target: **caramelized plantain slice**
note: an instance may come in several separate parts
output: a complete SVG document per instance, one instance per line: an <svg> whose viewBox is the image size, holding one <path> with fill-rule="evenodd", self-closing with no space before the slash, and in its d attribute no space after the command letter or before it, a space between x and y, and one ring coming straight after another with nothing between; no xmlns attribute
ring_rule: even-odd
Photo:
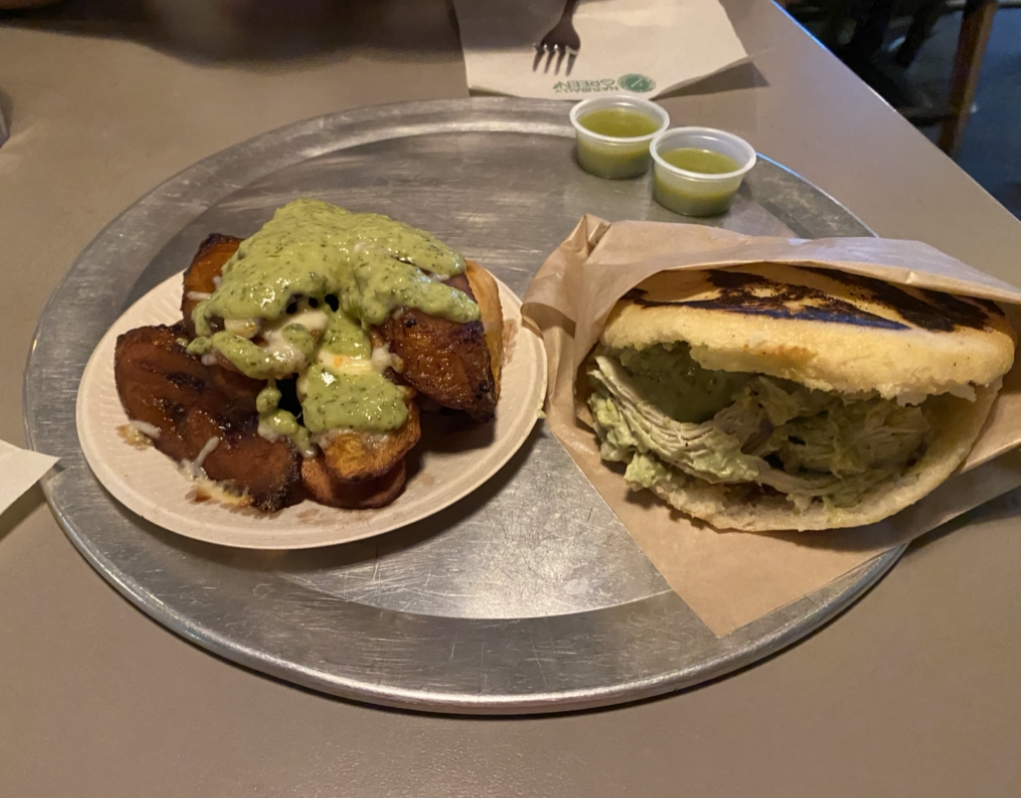
<svg viewBox="0 0 1021 798"><path fill-rule="evenodd" d="M182 303L183 322L189 339L195 336L195 331L191 313L200 300L216 289L216 278L220 276L222 268L239 247L242 239L213 232L202 242L188 269L184 272Z"/></svg>
<svg viewBox="0 0 1021 798"><path fill-rule="evenodd" d="M494 417L499 391L500 368L502 359L503 320L497 286L491 275L472 261L467 261L466 273L446 281L479 302L481 321L463 324L429 316L420 310L404 308L377 329L378 336L403 363L402 379L441 406L464 411L482 422ZM215 233L205 239L184 276L182 311L188 338L195 336L191 313L200 299L215 289L215 279L243 239Z"/></svg>
<svg viewBox="0 0 1021 798"><path fill-rule="evenodd" d="M376 433L352 431L338 431L326 445L322 444L324 465L329 471L333 480L350 483L375 479L392 470L395 466L421 438L418 404L408 397L408 417L400 428L386 433Z"/></svg>
<svg viewBox="0 0 1021 798"><path fill-rule="evenodd" d="M483 324L486 345L490 354L490 365L493 376L494 390L497 399L499 399L501 370L503 361L504 321L498 286L492 274L471 260L466 260L466 274L471 290L480 309L480 319Z"/></svg>
<svg viewBox="0 0 1021 798"><path fill-rule="evenodd" d="M350 509L366 509L383 507L393 502L404 488L406 472L404 458L400 459L390 470L375 478L359 482L346 482L335 478L322 455L304 460L301 467L303 480L306 489L316 501L328 506Z"/></svg>
<svg viewBox="0 0 1021 798"><path fill-rule="evenodd" d="M389 346L390 352L402 360L401 378L420 392L442 406L464 411L479 421L487 421L494 417L498 393L498 366L494 369L490 343L495 318L499 318L499 344L493 343L498 358L502 347L502 317L495 282L479 279L480 293L476 295L467 272L445 282L466 293L480 303L481 319L474 322L460 323L430 316L417 309L402 308L376 329L381 337ZM484 270L472 264L477 275Z"/></svg>
<svg viewBox="0 0 1021 798"><path fill-rule="evenodd" d="M184 334L183 325L136 328L118 338L115 353L115 379L120 398L129 418L155 426L160 431L154 442L156 448L178 462L196 460L214 437L218 441L201 463L209 478L247 492L256 507L272 512L301 499L300 453L286 438L271 442L259 436L256 398L264 383L214 365L207 366L186 351L178 339Z"/></svg>

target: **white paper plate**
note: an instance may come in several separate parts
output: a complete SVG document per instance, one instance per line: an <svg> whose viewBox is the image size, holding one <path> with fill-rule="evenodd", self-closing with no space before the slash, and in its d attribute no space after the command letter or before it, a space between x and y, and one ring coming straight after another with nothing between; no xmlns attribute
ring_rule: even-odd
<svg viewBox="0 0 1021 798"><path fill-rule="evenodd" d="M114 353L117 336L139 326L174 323L179 320L182 280L180 273L159 285L126 311L103 337L90 358L80 384L76 408L76 421L80 443L91 469L108 491L129 509L157 525L187 537L230 546L266 549L297 549L343 543L387 532L434 514L473 491L494 475L526 440L535 423L545 393L546 371L545 351L539 338L521 323L520 300L498 280L509 344L503 367L500 398L494 423L466 425L459 416L422 413L423 439L409 456L409 477L404 491L389 507L373 510L341 510L306 501L273 514L229 508L211 501L195 501L195 485L179 472L175 462L152 447L137 448L126 441L120 431L129 421L119 399L114 380Z"/></svg>

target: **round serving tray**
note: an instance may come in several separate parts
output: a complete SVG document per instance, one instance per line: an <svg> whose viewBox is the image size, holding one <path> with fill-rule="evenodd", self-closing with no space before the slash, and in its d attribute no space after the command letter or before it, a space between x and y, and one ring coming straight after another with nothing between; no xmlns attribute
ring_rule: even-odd
<svg viewBox="0 0 1021 798"><path fill-rule="evenodd" d="M197 245L210 231L249 235L280 205L297 196L313 195L355 210L381 212L429 230L490 269L521 296L545 257L587 212L609 219L682 220L651 202L649 180L605 181L584 174L573 160L573 132L563 103L499 98L404 103L331 114L273 131L209 157L152 190L111 223L79 256L41 315L25 378L26 430L32 447L60 457L59 470L43 484L54 512L74 545L109 582L156 621L216 654L262 672L328 693L385 705L461 713L532 713L594 707L661 694L720 676L789 645L847 607L895 562L902 550L890 551L823 588L719 639L665 583L555 439L539 424L512 461L474 493L426 520L370 540L306 551L272 552L227 548L183 538L146 522L112 499L90 473L75 430L75 395L85 364L104 332L133 301L188 263ZM708 222L744 232L811 237L872 234L838 203L791 172L761 157L728 216Z"/></svg>

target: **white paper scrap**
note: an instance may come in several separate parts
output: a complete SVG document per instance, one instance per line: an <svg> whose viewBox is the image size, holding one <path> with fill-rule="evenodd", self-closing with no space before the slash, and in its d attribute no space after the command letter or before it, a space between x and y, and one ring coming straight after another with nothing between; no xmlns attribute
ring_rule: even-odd
<svg viewBox="0 0 1021 798"><path fill-rule="evenodd" d="M0 513L4 512L24 493L34 484L57 462L58 458L33 451L25 450L0 440Z"/></svg>

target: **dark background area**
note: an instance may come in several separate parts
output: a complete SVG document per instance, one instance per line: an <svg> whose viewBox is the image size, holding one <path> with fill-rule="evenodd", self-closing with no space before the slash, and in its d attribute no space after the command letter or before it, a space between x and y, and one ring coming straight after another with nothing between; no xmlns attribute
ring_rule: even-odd
<svg viewBox="0 0 1021 798"><path fill-rule="evenodd" d="M289 60L324 56L347 44L353 16L364 22L385 13L385 5L371 0L268 0L236 6L240 10L225 22L245 35L233 37L194 16L204 5L178 0L63 0L42 8L0 12L0 25L24 26L76 35L129 38L187 59L285 63ZM945 112L962 14L953 10L955 0L793 0L787 10L812 33L831 47L853 70L935 142L938 138L940 115ZM973 107L956 159L960 166L1015 215L1021 219L1021 0L1001 0L982 65ZM912 24L926 8L936 8L908 68L897 65L896 52ZM417 19L408 19L397 35L359 44L393 49L414 48L420 40ZM882 5L886 10L880 31L875 31L875 7ZM859 40L871 38L864 57Z"/></svg>
<svg viewBox="0 0 1021 798"><path fill-rule="evenodd" d="M897 0L880 48L867 60L847 51L847 45L864 23L855 13L854 2L842 4L846 11L834 26L834 10L842 0L803 0L788 5L789 12L813 34L828 41L833 50L883 97L906 116L934 143L938 138L940 116L947 110L950 81L963 13L947 2L907 69L896 65L896 55L922 0ZM1008 0L997 9L980 73L975 98L956 160L962 168L1016 216L1021 219L1021 6Z"/></svg>

